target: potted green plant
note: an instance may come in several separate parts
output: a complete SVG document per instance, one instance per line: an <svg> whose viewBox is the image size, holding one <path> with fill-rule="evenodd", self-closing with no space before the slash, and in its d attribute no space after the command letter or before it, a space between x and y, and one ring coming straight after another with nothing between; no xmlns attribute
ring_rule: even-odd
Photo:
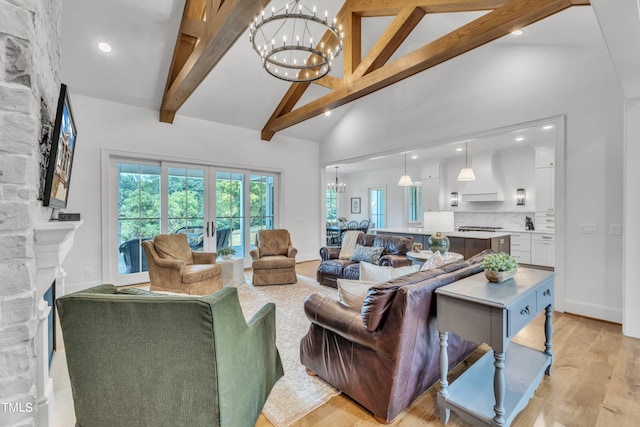
<svg viewBox="0 0 640 427"><path fill-rule="evenodd" d="M506 280L512 277L516 272L518 267L518 263L516 259L508 254L501 252L502 253L491 254L484 258L483 265L485 271L485 275L490 282L498 283Z"/></svg>
<svg viewBox="0 0 640 427"><path fill-rule="evenodd" d="M231 256L236 254L236 250L234 248L225 246L218 249L218 255L222 257L224 259L229 259Z"/></svg>

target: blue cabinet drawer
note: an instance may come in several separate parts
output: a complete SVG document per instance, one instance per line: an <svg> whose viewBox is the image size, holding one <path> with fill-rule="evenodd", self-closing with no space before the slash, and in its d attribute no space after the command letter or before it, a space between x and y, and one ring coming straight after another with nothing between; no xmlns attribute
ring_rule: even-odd
<svg viewBox="0 0 640 427"><path fill-rule="evenodd" d="M535 317L537 313L537 296L535 292L530 294L520 302L508 310L507 317L507 322L508 336L512 337Z"/></svg>
<svg viewBox="0 0 640 427"><path fill-rule="evenodd" d="M537 294L537 305L538 311L543 309L554 302L553 286L549 286L538 289Z"/></svg>

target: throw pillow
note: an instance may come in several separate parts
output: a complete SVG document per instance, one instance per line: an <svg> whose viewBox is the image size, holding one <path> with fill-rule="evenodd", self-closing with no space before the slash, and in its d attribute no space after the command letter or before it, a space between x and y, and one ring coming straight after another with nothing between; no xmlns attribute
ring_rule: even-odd
<svg viewBox="0 0 640 427"><path fill-rule="evenodd" d="M361 281L359 280L337 279L338 293L338 297L339 301L348 306L360 311L364 300L370 287L376 285L376 282Z"/></svg>
<svg viewBox="0 0 640 427"><path fill-rule="evenodd" d="M381 266L365 263L360 263L360 280L365 281L369 281L379 283L388 281L394 278L402 276L419 270L420 266L418 265L413 265L395 268L388 266Z"/></svg>
<svg viewBox="0 0 640 427"><path fill-rule="evenodd" d="M426 270L436 268L438 268L447 263L447 257L439 252L440 251L435 251L431 257L422 264L420 270Z"/></svg>
<svg viewBox="0 0 640 427"><path fill-rule="evenodd" d="M351 261L358 262L365 262L374 264L378 264L377 263L384 249L383 247L369 247L357 244L356 245L353 254L351 257Z"/></svg>

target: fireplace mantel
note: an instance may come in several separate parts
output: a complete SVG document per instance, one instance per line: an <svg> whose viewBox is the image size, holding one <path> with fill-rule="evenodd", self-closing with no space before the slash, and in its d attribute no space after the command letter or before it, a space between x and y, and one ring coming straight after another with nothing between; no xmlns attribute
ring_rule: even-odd
<svg viewBox="0 0 640 427"><path fill-rule="evenodd" d="M34 249L36 260L37 273L36 277L37 297L41 298L51 285L56 278L58 271L73 245L76 230L82 225L83 221L52 221L39 223L34 226L34 237L35 245Z"/></svg>
<svg viewBox="0 0 640 427"><path fill-rule="evenodd" d="M49 325L48 318L52 309L43 298L45 292L55 283L54 295L60 296L64 294L64 272L62 264L73 245L76 230L82 225L83 221L51 221L34 224L34 250L37 270L36 277L37 314L39 322L36 338L37 378L37 396L36 403L38 410L38 427L47 427L52 425L53 411L53 383L49 375L48 351L49 347L48 336Z"/></svg>

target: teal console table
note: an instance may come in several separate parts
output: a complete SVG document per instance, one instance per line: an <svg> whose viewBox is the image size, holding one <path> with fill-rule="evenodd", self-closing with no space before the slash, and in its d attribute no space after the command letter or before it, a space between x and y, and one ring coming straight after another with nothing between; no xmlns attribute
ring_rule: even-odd
<svg viewBox="0 0 640 427"><path fill-rule="evenodd" d="M468 422L484 426L509 426L517 414L525 408L541 381L544 374L550 375L552 360L552 308L554 292L554 272L521 267L513 278L501 283L491 283L480 273L437 289L437 317L440 340L440 390L437 396L440 420L447 424L451 409ZM449 386L447 379L448 361L447 349L448 331L470 340L487 343L493 348L468 369ZM544 309L546 314L544 352L510 342L513 337Z"/></svg>

